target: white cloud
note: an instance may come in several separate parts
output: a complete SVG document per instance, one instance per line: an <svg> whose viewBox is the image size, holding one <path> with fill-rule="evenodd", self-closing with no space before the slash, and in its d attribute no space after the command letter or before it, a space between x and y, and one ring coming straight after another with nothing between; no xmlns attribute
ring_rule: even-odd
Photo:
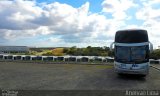
<svg viewBox="0 0 160 96"><path fill-rule="evenodd" d="M100 36L106 36L107 38L107 31L109 28L111 21L109 20L103 15L98 14L89 12L89 2L87 2L80 7L79 8L75 8L69 5L56 2L49 4L39 4L39 6L37 6L38 4L34 1L29 1L18 0L14 1L5 1L0 3L0 7L2 5L0 13L0 17L4 17L3 21L2 18L0 21L4 23L3 25L0 25L0 29L1 33L3 30L4 34L2 38L9 40L24 38L40 35L57 35L66 42L71 43L85 43L85 41L89 39L91 40Z"/></svg>
<svg viewBox="0 0 160 96"><path fill-rule="evenodd" d="M4 29L0 29L0 33L4 33L0 35L0 37L5 39L8 40L12 40L10 41L24 38L28 38L39 35L46 35L51 33L47 26L41 26L35 29L23 30L12 30Z"/></svg>
<svg viewBox="0 0 160 96"><path fill-rule="evenodd" d="M135 3L134 5L133 0L111 0L113 1L109 0L104 0L102 4L103 7L103 11L106 12L112 12L121 11L125 11L129 9L131 7L135 6Z"/></svg>
<svg viewBox="0 0 160 96"><path fill-rule="evenodd" d="M88 2L82 5L78 8L74 8L73 6L67 4L63 4L58 2L54 2L49 4L45 3L39 3L35 1L29 1L17 0L13 1L0 1L0 18L4 18L0 20L1 24L0 25L0 40L4 40L8 41L17 40L25 38L36 37L40 36L42 37L49 36L49 38L40 40L39 46L43 45L50 46L48 45L55 46L71 46L76 45L80 47L83 46L93 45L94 46L104 46L109 45L109 42L112 42L114 39L115 32L120 29L131 28L143 28L148 30L150 36L152 41L156 40L157 41L160 34L157 30L159 30L160 23L160 9L154 7L158 5L160 0L141 1L143 6L138 6L134 0L104 0L102 4L102 12L97 13L93 13L89 11L90 3ZM127 20L132 20L134 16L132 16L127 12L132 8L139 8L136 14L136 18L145 22L141 26L134 24L126 24ZM110 18L105 14L109 14L113 17ZM157 45L159 43L153 42ZM32 44L38 44L37 42Z"/></svg>
<svg viewBox="0 0 160 96"><path fill-rule="evenodd" d="M26 2L19 0L15 0L17 1L1 1L0 4L0 19L1 17L0 22L1 22L0 26L0 29L18 30L31 29L39 27L37 25L30 22L28 21L32 19L33 19L38 15L40 14L41 8L37 7L35 3L36 2L30 1L24 1Z"/></svg>
<svg viewBox="0 0 160 96"><path fill-rule="evenodd" d="M127 17L126 11L130 8L138 6L132 1L134 0L104 0L102 4L103 8L103 10L101 11L106 12L110 12L112 15L114 19L121 20L128 18Z"/></svg>
<svg viewBox="0 0 160 96"><path fill-rule="evenodd" d="M159 28L160 24L160 8L154 8L155 6L160 5L160 0L150 0L148 1L144 1L142 2L143 6L136 14L137 19L139 20L143 20L144 22L142 26L144 29L148 30L149 35L150 39L150 41L154 44L154 48L158 48L156 47L159 46L160 41L159 43L160 31L159 33L160 29L160 26Z"/></svg>
<svg viewBox="0 0 160 96"><path fill-rule="evenodd" d="M20 12L17 12L12 14L10 15L12 16L8 17L8 21L9 20L17 22L23 22L27 20L33 19L33 16L29 15L24 15Z"/></svg>
<svg viewBox="0 0 160 96"><path fill-rule="evenodd" d="M63 42L63 40L59 38L55 38L51 37L46 40L53 43L56 43Z"/></svg>

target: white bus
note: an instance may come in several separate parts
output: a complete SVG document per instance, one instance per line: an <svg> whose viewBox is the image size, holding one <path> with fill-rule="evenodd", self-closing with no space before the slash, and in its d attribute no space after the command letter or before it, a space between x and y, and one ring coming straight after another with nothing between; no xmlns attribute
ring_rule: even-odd
<svg viewBox="0 0 160 96"><path fill-rule="evenodd" d="M146 76L149 72L149 52L153 50L153 45L149 42L148 35L147 31L146 30L138 29L132 29L128 30L121 30L117 31L115 36L115 40L111 45L111 49L113 49L113 44L114 46L114 56L115 60L114 61L114 65L115 71L119 74L139 74L143 76Z"/></svg>

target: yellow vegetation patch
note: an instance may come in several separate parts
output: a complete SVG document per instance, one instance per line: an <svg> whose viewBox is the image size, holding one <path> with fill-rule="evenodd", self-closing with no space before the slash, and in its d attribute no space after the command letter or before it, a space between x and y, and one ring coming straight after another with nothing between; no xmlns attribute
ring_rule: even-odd
<svg viewBox="0 0 160 96"><path fill-rule="evenodd" d="M52 50L52 54L56 56L63 56L64 55L63 50L64 52L64 48L56 48Z"/></svg>

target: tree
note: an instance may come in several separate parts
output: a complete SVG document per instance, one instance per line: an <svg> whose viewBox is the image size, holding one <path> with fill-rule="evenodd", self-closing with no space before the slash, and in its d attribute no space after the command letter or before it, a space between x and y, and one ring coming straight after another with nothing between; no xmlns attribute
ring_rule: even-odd
<svg viewBox="0 0 160 96"><path fill-rule="evenodd" d="M154 51L150 53L150 58L153 59L160 59L160 49L155 49L157 50L152 50Z"/></svg>
<svg viewBox="0 0 160 96"><path fill-rule="evenodd" d="M75 55L77 49L76 46L74 46L69 49L68 54L73 55Z"/></svg>
<svg viewBox="0 0 160 96"><path fill-rule="evenodd" d="M114 51L112 50L113 51L108 51L108 56L109 56L113 57L114 55Z"/></svg>

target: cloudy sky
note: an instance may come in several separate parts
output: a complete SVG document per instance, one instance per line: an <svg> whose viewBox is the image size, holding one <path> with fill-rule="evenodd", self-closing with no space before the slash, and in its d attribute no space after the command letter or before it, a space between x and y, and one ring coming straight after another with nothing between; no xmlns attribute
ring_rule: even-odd
<svg viewBox="0 0 160 96"><path fill-rule="evenodd" d="M27 1L19 0L11 1L4 0L0 0L0 45L4 45L35 46L48 47L46 46L60 47L75 46L79 47L94 46L109 46L112 41L113 43L115 33L117 30L122 29L140 28L148 30L150 41L154 44L154 48L157 48L158 45L160 45L160 0L33 0Z"/></svg>

